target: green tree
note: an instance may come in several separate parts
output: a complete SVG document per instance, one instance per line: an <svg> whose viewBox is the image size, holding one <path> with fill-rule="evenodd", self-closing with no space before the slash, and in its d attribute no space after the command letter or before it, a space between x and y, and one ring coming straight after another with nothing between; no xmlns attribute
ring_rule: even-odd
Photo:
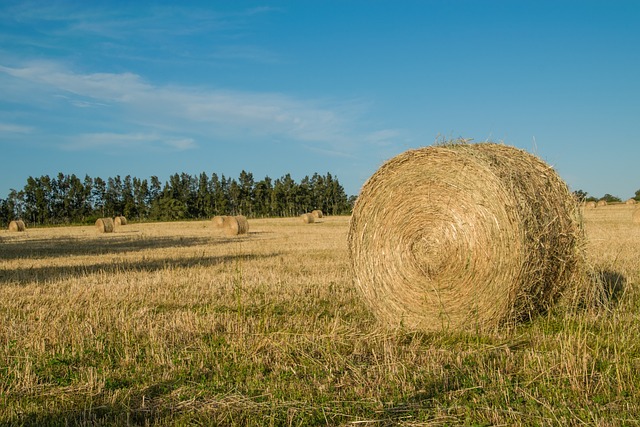
<svg viewBox="0 0 640 427"><path fill-rule="evenodd" d="M605 194L602 198L601 200L605 200L608 203L616 203L621 202L621 199L618 197L614 196L610 194Z"/></svg>

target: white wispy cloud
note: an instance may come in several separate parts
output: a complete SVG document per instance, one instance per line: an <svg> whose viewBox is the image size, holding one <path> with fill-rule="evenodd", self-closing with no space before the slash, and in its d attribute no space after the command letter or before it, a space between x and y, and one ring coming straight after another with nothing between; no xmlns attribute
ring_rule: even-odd
<svg viewBox="0 0 640 427"><path fill-rule="evenodd" d="M30 126L19 125L10 123L0 123L0 134L27 134L33 132L34 128Z"/></svg>
<svg viewBox="0 0 640 427"><path fill-rule="evenodd" d="M47 92L56 92L58 97L67 97L70 103L79 107L92 106L97 107L109 105L120 110L120 117L123 122L180 133L189 132L203 138L222 136L226 138L243 138L249 135L266 137L285 138L295 141L320 143L328 150L345 152L358 143L387 140L398 135L394 130L377 130L370 132L358 129L358 120L364 108L362 103L350 101L312 100L300 99L277 93L262 93L150 84L138 75L131 73L77 73L55 62L32 62L19 67L0 66L0 71L24 82L46 87ZM192 147L196 142L186 144L182 142L176 146ZM100 136L109 134L96 134L95 143L100 142ZM137 138L127 138L130 143Z"/></svg>
<svg viewBox="0 0 640 427"><path fill-rule="evenodd" d="M173 151L182 151L195 148L196 146L195 141L190 138L168 138L160 134L154 133L113 133L105 132L103 133L91 133L81 134L74 137L68 142L61 146L66 150L73 151L97 149L111 148L118 149L160 149L167 148Z"/></svg>

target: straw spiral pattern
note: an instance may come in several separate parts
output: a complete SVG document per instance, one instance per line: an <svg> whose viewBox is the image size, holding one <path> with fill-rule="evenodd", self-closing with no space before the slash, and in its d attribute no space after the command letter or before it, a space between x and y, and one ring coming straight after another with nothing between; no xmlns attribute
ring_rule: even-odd
<svg viewBox="0 0 640 427"><path fill-rule="evenodd" d="M364 185L354 208L348 236L349 251L356 285L375 313L384 323L428 330L457 329L485 329L531 316L548 308L582 271L582 234L578 218L578 207L567 187L552 168L534 156L516 148L494 143L470 144L455 143L428 147L405 152L385 163Z"/></svg>

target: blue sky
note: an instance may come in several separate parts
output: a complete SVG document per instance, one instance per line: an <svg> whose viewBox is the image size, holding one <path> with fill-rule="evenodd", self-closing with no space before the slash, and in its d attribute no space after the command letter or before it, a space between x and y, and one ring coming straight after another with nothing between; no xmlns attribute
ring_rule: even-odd
<svg viewBox="0 0 640 427"><path fill-rule="evenodd" d="M364 181L386 160L408 149L429 145L440 137L500 141L533 152L555 167L573 190L580 189L599 197L607 193L626 199L640 189L640 10L639 1L375 0L220 1L146 2L112 1L1 1L0 10L0 198L6 197L10 188L21 189L29 176L60 173L106 177L114 176L158 177L164 181L173 173L217 173L237 177L243 168L259 179L291 173L296 180L316 172L336 175L349 194L357 194Z"/></svg>

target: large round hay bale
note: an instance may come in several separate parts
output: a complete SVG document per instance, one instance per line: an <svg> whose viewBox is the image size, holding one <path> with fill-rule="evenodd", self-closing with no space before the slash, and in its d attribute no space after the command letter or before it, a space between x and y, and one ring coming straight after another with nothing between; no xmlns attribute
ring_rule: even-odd
<svg viewBox="0 0 640 427"><path fill-rule="evenodd" d="M311 216L312 214L314 218L318 219L323 218L323 214L322 210L314 210L311 212Z"/></svg>
<svg viewBox="0 0 640 427"><path fill-rule="evenodd" d="M529 317L548 309L570 287L582 282L586 276L578 205L565 184L551 167L527 152L501 144L483 143L479 144L447 144L407 151L388 161L365 183L354 207L348 237L349 251L356 284L378 318L385 323L427 330L492 328Z"/></svg>
<svg viewBox="0 0 640 427"><path fill-rule="evenodd" d="M307 224L314 223L315 221L315 216L310 213L305 213L301 215L300 214L300 218L303 223Z"/></svg>
<svg viewBox="0 0 640 427"><path fill-rule="evenodd" d="M636 208L635 208L632 213L632 222L640 224L640 207Z"/></svg>
<svg viewBox="0 0 640 427"><path fill-rule="evenodd" d="M634 205L638 202L633 198L628 199L625 203L625 204L630 205Z"/></svg>
<svg viewBox="0 0 640 427"><path fill-rule="evenodd" d="M223 216L217 215L219 216L215 216L212 218L212 222L215 228L223 228L225 219L228 216Z"/></svg>
<svg viewBox="0 0 640 427"><path fill-rule="evenodd" d="M248 221L246 217L241 215L235 216L228 216L224 217L223 229L226 235L233 236L244 234L248 233L249 229L249 225Z"/></svg>
<svg viewBox="0 0 640 427"><path fill-rule="evenodd" d="M597 207L603 207L608 205L607 201L605 200L599 200L596 204Z"/></svg>
<svg viewBox="0 0 640 427"><path fill-rule="evenodd" d="M594 201L590 201L585 203L584 207L587 208L591 209L596 208L596 202Z"/></svg>
<svg viewBox="0 0 640 427"><path fill-rule="evenodd" d="M14 220L9 223L8 230L14 232L22 232L26 230L26 226L24 222L21 220Z"/></svg>
<svg viewBox="0 0 640 427"><path fill-rule="evenodd" d="M114 230L114 222L112 218L100 218L96 220L95 225L98 232L103 233L112 233Z"/></svg>
<svg viewBox="0 0 640 427"><path fill-rule="evenodd" d="M116 216L114 219L114 225L117 226L123 226L127 225L127 221L126 217L122 216Z"/></svg>

